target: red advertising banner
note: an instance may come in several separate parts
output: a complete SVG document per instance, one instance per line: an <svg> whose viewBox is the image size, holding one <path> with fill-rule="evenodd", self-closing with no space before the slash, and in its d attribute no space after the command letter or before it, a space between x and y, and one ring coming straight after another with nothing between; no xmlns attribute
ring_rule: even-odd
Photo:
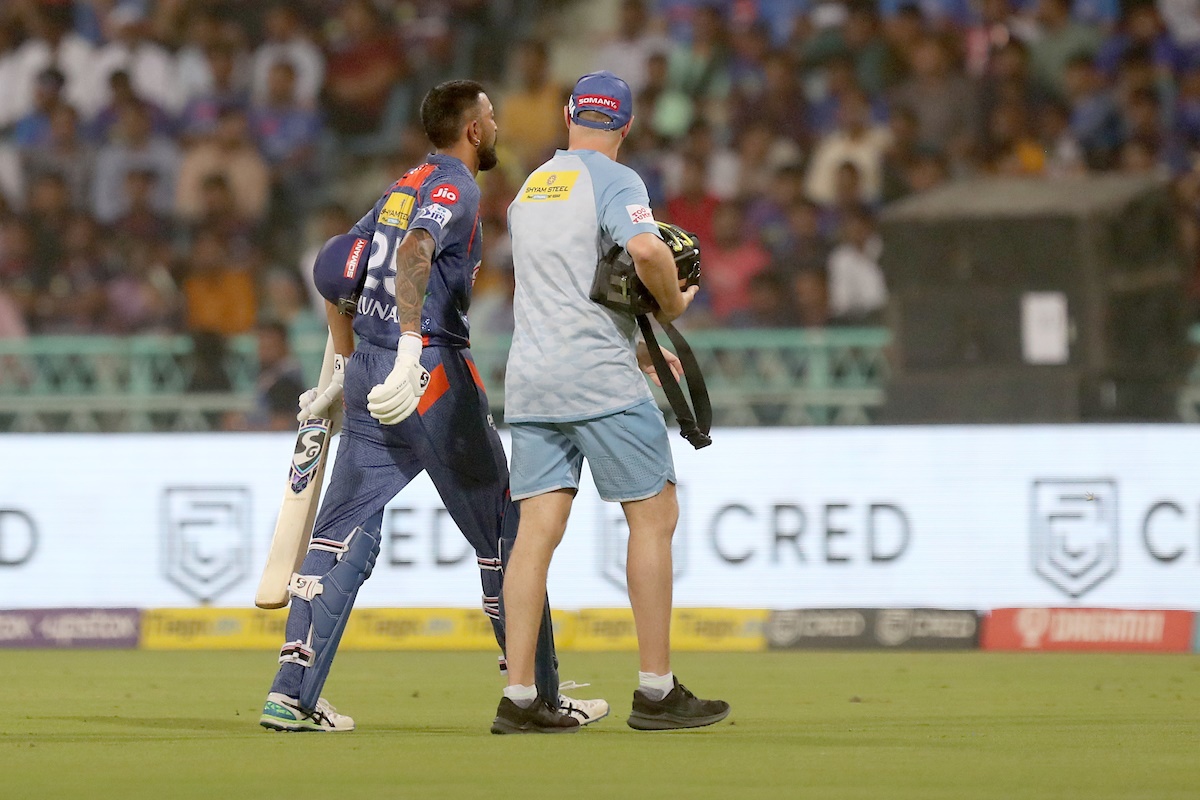
<svg viewBox="0 0 1200 800"><path fill-rule="evenodd" d="M1190 611L1166 610L1136 610L1093 608L1003 608L992 610L983 621L982 646L984 650L1029 651L1147 652L1181 653L1190 651L1195 613Z"/></svg>

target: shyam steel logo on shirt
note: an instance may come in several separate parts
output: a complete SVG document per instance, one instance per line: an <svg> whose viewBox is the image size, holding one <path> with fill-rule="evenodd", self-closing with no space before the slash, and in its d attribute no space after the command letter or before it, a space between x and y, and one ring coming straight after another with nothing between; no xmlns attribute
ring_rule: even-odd
<svg viewBox="0 0 1200 800"><path fill-rule="evenodd" d="M407 229L410 219L411 212L414 204L414 197L403 193L393 192L388 198L377 219L378 224Z"/></svg>
<svg viewBox="0 0 1200 800"><path fill-rule="evenodd" d="M568 171L542 171L533 173L528 179L519 199L523 202L539 202L564 200L569 197L580 173L577 169Z"/></svg>

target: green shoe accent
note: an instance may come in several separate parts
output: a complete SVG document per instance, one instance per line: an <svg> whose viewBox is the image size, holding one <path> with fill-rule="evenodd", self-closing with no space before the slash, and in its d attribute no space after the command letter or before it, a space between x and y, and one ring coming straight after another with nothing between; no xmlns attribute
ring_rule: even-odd
<svg viewBox="0 0 1200 800"><path fill-rule="evenodd" d="M296 721L297 717L288 708L272 701L268 701L265 705L263 711L263 716L291 721Z"/></svg>
<svg viewBox="0 0 1200 800"><path fill-rule="evenodd" d="M281 731L292 732L304 732L315 731L322 732L326 730L310 719L295 721L293 717L285 720L275 716L265 714L260 717L259 724L265 728Z"/></svg>

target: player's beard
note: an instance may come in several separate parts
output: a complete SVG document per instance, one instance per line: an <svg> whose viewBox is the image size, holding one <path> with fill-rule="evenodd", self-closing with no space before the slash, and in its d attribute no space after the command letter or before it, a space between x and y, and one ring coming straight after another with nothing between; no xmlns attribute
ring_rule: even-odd
<svg viewBox="0 0 1200 800"><path fill-rule="evenodd" d="M496 149L496 143L494 139L491 144L485 147L481 145L477 150L480 171L488 171L498 165L498 157Z"/></svg>

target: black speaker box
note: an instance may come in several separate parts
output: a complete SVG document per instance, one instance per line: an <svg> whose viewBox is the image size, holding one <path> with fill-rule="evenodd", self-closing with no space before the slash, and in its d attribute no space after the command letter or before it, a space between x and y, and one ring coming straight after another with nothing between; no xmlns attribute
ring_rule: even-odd
<svg viewBox="0 0 1200 800"><path fill-rule="evenodd" d="M1188 365L1184 276L1173 207L1167 186L1157 179L1103 176L1051 181L994 179L960 182L890 206L882 216L883 266L890 287L889 324L894 334L892 375L884 417L891 422L1056 422L1091 419L1175 419L1174 394ZM1029 292L1059 292L1066 302L1068 359L1057 365L1026 364L1023 356L1022 301Z"/></svg>

